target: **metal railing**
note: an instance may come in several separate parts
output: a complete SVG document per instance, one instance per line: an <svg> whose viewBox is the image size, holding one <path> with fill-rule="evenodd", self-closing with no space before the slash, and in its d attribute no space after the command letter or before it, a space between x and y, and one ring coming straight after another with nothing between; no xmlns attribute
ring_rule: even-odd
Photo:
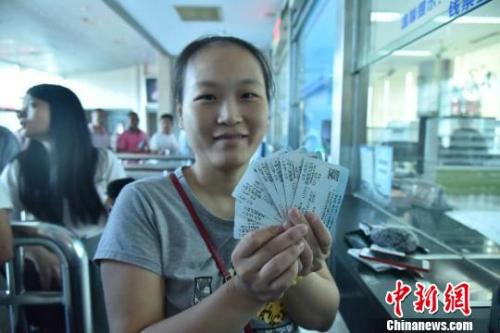
<svg viewBox="0 0 500 333"><path fill-rule="evenodd" d="M179 167L193 164L194 160L193 156L173 155L164 156L166 155L144 154L122 153L116 153L117 157L121 160L128 177L129 176L137 179L152 176L156 176L163 175L174 170Z"/></svg>
<svg viewBox="0 0 500 333"><path fill-rule="evenodd" d="M64 310L66 332L85 333L93 333L89 271L89 259L83 244L77 236L65 228L52 224L37 222L12 222L11 225L14 237L15 258L6 263L6 290L0 290L0 306L6 305L8 308L10 333L14 333L17 320L16 316L22 306L31 305L38 305L61 304ZM23 268L24 259L23 250L27 246L43 246L50 250L59 258L61 266L61 275L62 287L61 291L26 291L24 287Z"/></svg>

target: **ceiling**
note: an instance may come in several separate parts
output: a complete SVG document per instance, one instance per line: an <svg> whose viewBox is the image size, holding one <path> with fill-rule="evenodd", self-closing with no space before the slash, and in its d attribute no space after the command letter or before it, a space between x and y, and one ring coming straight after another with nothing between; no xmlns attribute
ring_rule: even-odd
<svg viewBox="0 0 500 333"><path fill-rule="evenodd" d="M283 0L225 1L190 1L152 0L148 1L130 0L0 0L0 67L16 64L22 67L31 68L63 76L122 68L137 64L154 63L158 51L165 54L176 55L189 41L206 34L231 34L248 40L265 49L270 47L274 22L282 6ZM174 8L175 5L220 6L221 22L183 22Z"/></svg>
<svg viewBox="0 0 500 333"><path fill-rule="evenodd" d="M173 1L169 0L157 1L117 0L104 0L110 7L114 9L132 25L136 27L147 38L166 54L177 55L191 41L203 35L212 34L228 34L245 39L253 43L258 47L264 49L270 48L271 44L273 26L276 18L279 13L284 0L248 0L244 1L224 0L195 0ZM219 6L222 20L218 22L186 22L181 20L174 7L178 5L187 6Z"/></svg>
<svg viewBox="0 0 500 333"><path fill-rule="evenodd" d="M8 1L2 0L0 4L0 61L18 65L60 75L107 70L129 66L133 64L150 62L155 59L156 51L145 39L104 3L100 0L66 0L62 1L40 0L22 0Z"/></svg>

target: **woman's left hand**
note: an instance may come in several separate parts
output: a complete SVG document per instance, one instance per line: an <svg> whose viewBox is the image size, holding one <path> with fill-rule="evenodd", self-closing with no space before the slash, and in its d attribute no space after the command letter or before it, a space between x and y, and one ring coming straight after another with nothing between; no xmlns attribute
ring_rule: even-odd
<svg viewBox="0 0 500 333"><path fill-rule="evenodd" d="M329 231L323 223L318 215L310 212L303 214L296 208L289 209L288 221L293 225L304 224L308 225L309 231L305 237L313 255L311 272L315 272L321 269L325 260L330 254L332 243L332 238ZM306 275L310 272L304 272L300 275Z"/></svg>

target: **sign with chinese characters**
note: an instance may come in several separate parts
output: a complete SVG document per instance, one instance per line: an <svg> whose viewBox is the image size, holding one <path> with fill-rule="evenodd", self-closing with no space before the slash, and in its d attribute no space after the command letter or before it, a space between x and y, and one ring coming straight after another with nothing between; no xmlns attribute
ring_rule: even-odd
<svg viewBox="0 0 500 333"><path fill-rule="evenodd" d="M404 12L401 18L401 29L404 30L412 29L418 26L432 18L447 13L448 18L454 18L463 15L480 6L492 0L420 0L413 4L407 12Z"/></svg>
<svg viewBox="0 0 500 333"><path fill-rule="evenodd" d="M443 293L443 311L447 313L451 313L459 311L465 316L471 315L470 294L470 285L466 282L462 282L455 285L451 283L447 283L446 289ZM415 312L422 313L427 310L430 315L435 314L438 310L438 302L439 290L435 284L431 284L427 287L420 282L416 282L416 289L414 293L415 297L413 304L413 308ZM401 303L410 295L412 290L411 286L406 284L401 280L396 281L395 289L386 293L385 301L388 305L392 305L394 314L397 318L402 318L404 314L402 308Z"/></svg>
<svg viewBox="0 0 500 333"><path fill-rule="evenodd" d="M419 22L419 26L424 20L424 18L428 18L435 15L440 14L444 11L446 1L442 0L420 0L419 2L410 8L410 10L403 14L401 18L401 29L408 29L409 27L416 26Z"/></svg>
<svg viewBox="0 0 500 333"><path fill-rule="evenodd" d="M490 0L450 0L449 2L448 13L449 17L452 18L460 16L467 13L476 8L486 3L492 1Z"/></svg>

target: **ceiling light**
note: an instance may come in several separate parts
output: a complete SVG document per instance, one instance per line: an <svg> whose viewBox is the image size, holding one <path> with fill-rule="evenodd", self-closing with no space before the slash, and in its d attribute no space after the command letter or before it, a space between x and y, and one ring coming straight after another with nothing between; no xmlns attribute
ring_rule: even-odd
<svg viewBox="0 0 500 333"><path fill-rule="evenodd" d="M427 57L432 55L433 54L429 51L423 50L399 50L392 53L393 56L398 56L417 57Z"/></svg>
<svg viewBox="0 0 500 333"><path fill-rule="evenodd" d="M202 21L206 22L215 21L221 21L221 8L212 6L174 6L174 7L182 21Z"/></svg>
<svg viewBox="0 0 500 333"><path fill-rule="evenodd" d="M463 16L454 20L453 23L458 24L500 24L500 17L478 16ZM450 19L450 18L445 16L438 16L435 20L435 22L440 23L445 23L451 20Z"/></svg>
<svg viewBox="0 0 500 333"><path fill-rule="evenodd" d="M387 23L397 21L401 18L402 14L395 12L371 12L371 22Z"/></svg>

